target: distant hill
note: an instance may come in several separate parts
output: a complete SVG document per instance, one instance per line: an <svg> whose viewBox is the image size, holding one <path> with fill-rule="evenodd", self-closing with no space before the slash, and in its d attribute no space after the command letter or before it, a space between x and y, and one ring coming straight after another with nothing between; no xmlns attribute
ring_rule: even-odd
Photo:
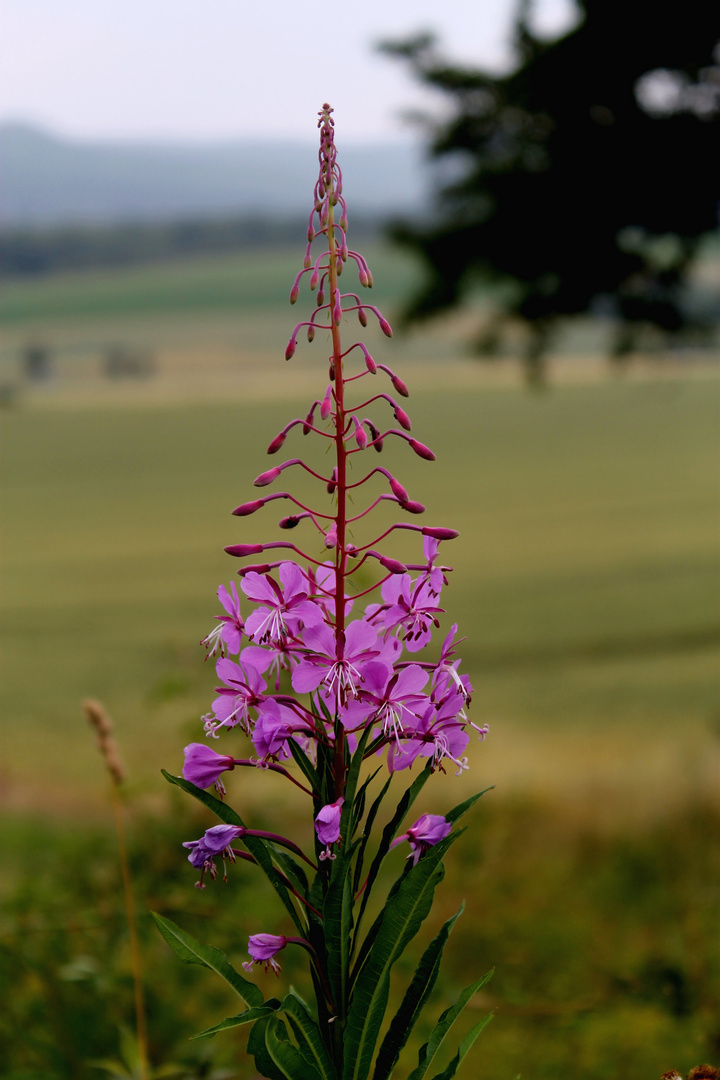
<svg viewBox="0 0 720 1080"><path fill-rule="evenodd" d="M58 137L44 130L21 124L0 124L0 208L3 228L169 221L195 216L215 217L279 211L286 215L308 210L318 162L312 144L275 141L246 140L211 144L83 141ZM339 147L350 209L384 216L400 208L413 211L425 205L429 183L420 148L403 143L389 151L385 145Z"/></svg>

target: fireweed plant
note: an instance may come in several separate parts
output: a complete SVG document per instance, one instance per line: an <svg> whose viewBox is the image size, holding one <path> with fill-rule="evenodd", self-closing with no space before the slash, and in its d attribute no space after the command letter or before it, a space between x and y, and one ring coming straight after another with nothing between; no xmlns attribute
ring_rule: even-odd
<svg viewBox="0 0 720 1080"><path fill-rule="evenodd" d="M365 328L371 315L388 338L393 331L378 309L339 287L340 274L354 266L362 289L373 285L366 260L347 246L348 224L330 106L321 110L319 166L304 263L290 291L293 304L305 279L316 296L315 312L294 328L284 356L290 361L302 331L310 342L322 331L331 343L328 387L303 419L292 419L271 442L267 453L276 454L296 428L330 448L325 476L296 456L258 475L254 485L262 490L299 468L316 482L324 504L311 507L284 490L243 503L232 512L243 519L275 500L289 500L293 511L279 522L281 530L310 529L311 542L301 547L288 540L233 544L224 550L242 560L288 552L295 558L242 565L239 589L255 608L243 617L235 584L217 590L224 611L204 641L221 685L203 726L210 741L187 746L182 777L165 776L211 809L221 822L185 845L202 889L240 858L267 876L288 917L288 934L252 933L246 970L259 965L278 974L284 949L305 950L316 1001L312 1007L292 987L283 998L267 998L216 949L200 944L165 917L155 916L160 930L182 960L210 967L231 984L247 1008L200 1034L204 1036L251 1023L248 1047L260 1074L274 1080L384 1080L391 1076L412 1029L435 984L444 947L460 911L444 924L426 949L394 1015L386 1024L391 970L430 912L434 891L443 876L443 857L462 831L454 826L480 795L466 800L444 815L424 813L408 827L404 821L425 783L438 770L466 771L470 728L483 739L487 729L467 720L472 688L454 653L455 625L440 646L438 659L428 659L427 647L438 624L440 594L451 568L442 564L439 545L459 535L452 529L399 521L373 536L371 511L387 501L413 519L425 511L387 467L364 464L399 439L424 460L435 455L411 434L411 420L393 395L408 397L406 385L389 367L375 361L365 344L341 345L341 325L351 315ZM308 796L314 823L314 853L307 854L290 838L250 827L226 802L205 790L212 787L223 797L222 775L239 767L261 769L277 783L292 782ZM420 1052L411 1080L424 1078L450 1026L489 975L472 982L440 1017ZM410 851L371 926L365 919L381 866L399 844ZM415 772L378 837L372 832L395 775ZM411 531L418 561L404 563L383 551L383 541L398 530ZM449 1080L487 1022L488 1016L469 1030L451 1061L432 1080ZM365 415L371 406L394 413L395 427ZM374 477L390 490L365 497ZM357 573L363 566L379 579L371 587Z"/></svg>

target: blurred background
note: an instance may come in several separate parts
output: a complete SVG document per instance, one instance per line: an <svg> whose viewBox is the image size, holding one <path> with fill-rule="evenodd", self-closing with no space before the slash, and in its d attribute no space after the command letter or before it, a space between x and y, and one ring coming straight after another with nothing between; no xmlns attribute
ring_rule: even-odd
<svg viewBox="0 0 720 1080"><path fill-rule="evenodd" d="M333 103L353 243L371 262L375 300L397 328L394 340L367 343L408 382L414 431L437 452L434 465L394 449L390 466L437 523L459 528L444 626L459 622L464 663L474 683L473 720L491 725L487 742L471 747L471 775L438 777L423 808L438 813L490 783L441 891L437 921L467 901L428 1022L472 976L495 965L496 975L473 1007L497 1012L465 1073L486 1077L651 1077L720 1058L720 856L718 478L718 158L720 29L708 4L674 3L662 18L646 3L493 0L471 9L461 0L377 3L332 11L329 29L316 5L128 1L116 10L84 0L5 0L0 93L1 420L4 440L0 948L2 1076L16 1080L79 1080L132 1075L132 967L106 773L81 710L83 697L99 697L114 719L123 762L130 849L145 961L151 1058L160 1075L252 1078L241 1031L193 1045L187 1037L237 1009L211 975L180 965L149 924L151 907L241 959L249 932L285 930L282 917L253 877L237 866L229 883L198 892L181 846L210 823L166 786L158 770L180 771L183 745L200 739L215 680L199 642L212 627L218 585L233 576L223 545L271 535L274 518L240 526L229 511L247 496L273 434L324 388L324 349L303 346L288 365L282 355L296 316L287 295L302 258L316 167L316 111ZM232 777L228 796L253 823L304 839L296 802L262 777ZM410 1052L397 1069L400 1080L415 1064Z"/></svg>

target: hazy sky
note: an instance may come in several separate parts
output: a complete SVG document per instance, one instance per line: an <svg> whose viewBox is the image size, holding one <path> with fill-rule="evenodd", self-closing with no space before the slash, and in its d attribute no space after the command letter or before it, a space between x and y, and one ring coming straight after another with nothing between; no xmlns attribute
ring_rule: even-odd
<svg viewBox="0 0 720 1080"><path fill-rule="evenodd" d="M515 0L375 0L331 5L301 0L135 0L4 0L0 25L0 118L38 122L63 134L81 137L210 139L250 135L289 136L314 140L313 119L324 99L333 104L342 138L356 142L397 137L403 129L399 113L435 99L422 93L403 64L375 54L374 43L431 28L451 58L501 69L510 63L509 30ZM536 0L536 27L551 36L574 20L573 0Z"/></svg>

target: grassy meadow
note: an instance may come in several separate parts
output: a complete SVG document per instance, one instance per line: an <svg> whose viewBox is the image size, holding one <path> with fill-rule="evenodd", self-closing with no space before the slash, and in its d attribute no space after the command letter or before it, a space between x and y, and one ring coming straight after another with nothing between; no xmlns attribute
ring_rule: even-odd
<svg viewBox="0 0 720 1080"><path fill-rule="evenodd" d="M460 650L474 685L473 720L491 725L487 743L471 745L471 775L438 777L423 808L438 812L491 783L454 855L438 906L438 922L466 899L431 1016L472 976L494 965L497 972L475 1009L497 1010L464 1072L488 1080L573 1074L591 1080L635 1079L720 1058L720 943L716 926L720 889L720 708L717 649L720 633L717 527L718 377L709 365L638 363L625 380L610 376L588 353L558 359L552 389L529 394L511 363L490 372L462 356L462 321L440 324L396 341L364 340L408 381L414 433L437 453L436 463L421 462L402 442L386 443L387 465L428 509L424 521L461 530L444 555L454 568L443 604L467 639ZM166 790L159 769L180 770L183 744L203 737L199 718L211 702L215 675L199 644L219 610L214 593L238 568L222 551L224 544L270 538L282 511L238 520L229 515L266 466L265 447L282 425L325 389L324 346L301 347L290 365L281 359L295 313L285 302L298 257L275 253L207 259L139 271L69 274L5 285L1 383L3 387L3 715L0 777L4 882L0 889L0 976L11 993L0 1036L10 1080L93 1080L101 1075L91 1060L117 1056L118 1028L133 1019L128 957L105 776L79 704L87 695L101 699L113 716L129 775L128 797L138 904L166 913L239 959L248 932L284 930L282 917L245 869L237 866L229 884L196 892L180 843L201 833L205 819ZM211 1076L213 1066L249 1080L242 1033L189 1045L186 1036L236 1010L208 975L180 967L143 916L152 1047L157 1062L184 1061L182 1076ZM297 829L298 802L262 777L232 775L228 796L262 827ZM154 375L134 381L103 377L104 350L117 341L154 354ZM377 302L393 310L414 272L403 258L376 251ZM40 341L53 357L49 378L30 383L22 374L22 349ZM287 458L307 449L296 431L286 442ZM398 547L410 558L414 538L405 532ZM414 1064L409 1052L397 1072L401 1080Z"/></svg>

